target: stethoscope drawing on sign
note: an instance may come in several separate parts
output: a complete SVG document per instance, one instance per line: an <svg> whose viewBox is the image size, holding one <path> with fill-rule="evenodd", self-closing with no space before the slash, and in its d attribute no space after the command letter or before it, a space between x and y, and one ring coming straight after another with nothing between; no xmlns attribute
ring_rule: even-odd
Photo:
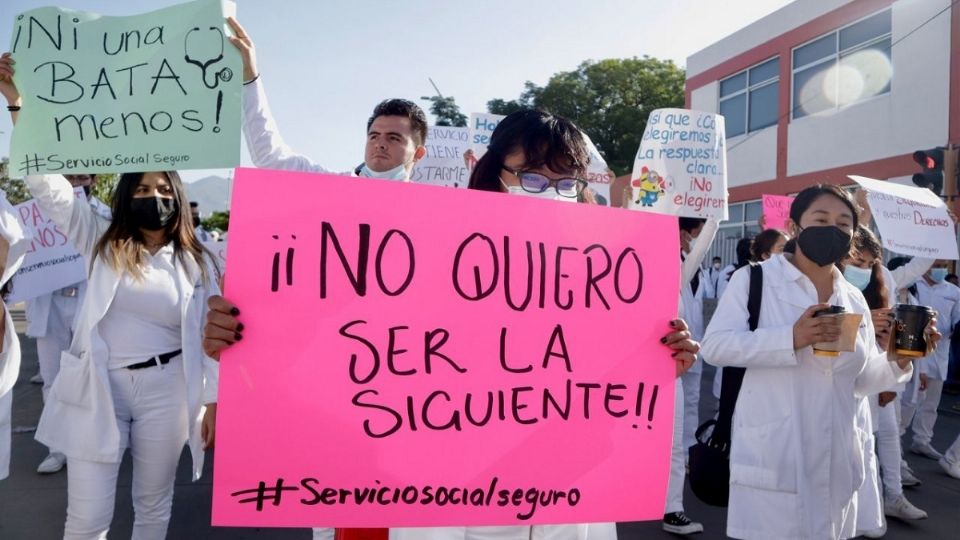
<svg viewBox="0 0 960 540"><path fill-rule="evenodd" d="M226 82L232 79L233 75L232 70L226 67L215 72L215 76L212 84L208 83L207 71L210 66L220 61L224 58L224 35L222 29L212 26L208 29L215 31L219 34L220 38L219 42L220 50L218 55L210 60L202 61L192 59L189 53L189 38L192 33L201 29L199 27L195 27L188 31L184 39L185 62L195 65L201 69L203 84L209 89L216 89L220 81Z"/></svg>

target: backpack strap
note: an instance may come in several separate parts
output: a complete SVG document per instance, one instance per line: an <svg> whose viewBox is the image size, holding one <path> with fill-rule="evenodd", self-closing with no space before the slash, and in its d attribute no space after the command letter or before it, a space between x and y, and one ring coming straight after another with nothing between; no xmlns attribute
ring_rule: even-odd
<svg viewBox="0 0 960 540"><path fill-rule="evenodd" d="M724 367L718 416L716 426L711 436L711 442L714 446L727 447L730 441L731 435L732 418L746 368L738 367ZM762 297L763 273L761 266L757 263L750 263L750 283L747 303L748 313L748 322L750 331L754 331L758 327Z"/></svg>

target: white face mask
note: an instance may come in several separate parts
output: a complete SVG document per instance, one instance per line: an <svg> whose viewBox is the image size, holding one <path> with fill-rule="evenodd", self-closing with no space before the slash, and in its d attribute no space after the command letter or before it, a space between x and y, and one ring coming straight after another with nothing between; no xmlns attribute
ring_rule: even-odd
<svg viewBox="0 0 960 540"><path fill-rule="evenodd" d="M405 166L402 164L394 168L381 172L374 171L365 164L363 164L358 171L358 176L372 178L392 180L402 180L404 181L408 179L407 172Z"/></svg>
<svg viewBox="0 0 960 540"><path fill-rule="evenodd" d="M713 268L716 270L720 270L721 268L721 263L717 262L713 263Z"/></svg>
<svg viewBox="0 0 960 540"><path fill-rule="evenodd" d="M509 186L500 178L501 183L509 194L525 196L547 200L551 200L565 202L578 202L578 197L566 197L559 195L556 190L551 187L540 193L534 193L526 191L520 186Z"/></svg>

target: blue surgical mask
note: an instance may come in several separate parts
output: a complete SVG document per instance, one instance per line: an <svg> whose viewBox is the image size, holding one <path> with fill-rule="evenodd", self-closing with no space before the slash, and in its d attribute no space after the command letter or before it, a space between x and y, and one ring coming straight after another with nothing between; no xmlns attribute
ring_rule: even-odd
<svg viewBox="0 0 960 540"><path fill-rule="evenodd" d="M948 268L932 268L930 274L931 280L937 283L940 283L944 281L948 273Z"/></svg>
<svg viewBox="0 0 960 540"><path fill-rule="evenodd" d="M402 164L394 168L381 172L374 171L365 164L363 164L357 172L358 176L372 178L392 180L400 180L404 181L408 178L405 166Z"/></svg>
<svg viewBox="0 0 960 540"><path fill-rule="evenodd" d="M870 282L872 277L872 270L868 269L864 269L851 264L846 266L843 274L845 279L850 283L862 291L866 289Z"/></svg>

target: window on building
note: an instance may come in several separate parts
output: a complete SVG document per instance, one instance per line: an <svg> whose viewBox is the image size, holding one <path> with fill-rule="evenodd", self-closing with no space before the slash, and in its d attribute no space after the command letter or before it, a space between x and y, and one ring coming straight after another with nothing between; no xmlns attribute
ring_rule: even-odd
<svg viewBox="0 0 960 540"><path fill-rule="evenodd" d="M777 124L778 112L779 80L779 58L777 57L760 64L720 81L720 89L719 112L725 117L726 135L729 138Z"/></svg>
<svg viewBox="0 0 960 540"><path fill-rule="evenodd" d="M793 72L792 99L793 119L821 112L831 110L889 92L892 75L891 54L891 9L886 9L852 24L820 37L793 50Z"/></svg>
<svg viewBox="0 0 960 540"><path fill-rule="evenodd" d="M736 264L736 244L743 238L751 238L760 232L759 220L762 215L762 201L751 201L749 202L733 203L728 206L729 219L721 224L714 242L704 260L705 264L709 264L713 257L720 257L724 265Z"/></svg>

